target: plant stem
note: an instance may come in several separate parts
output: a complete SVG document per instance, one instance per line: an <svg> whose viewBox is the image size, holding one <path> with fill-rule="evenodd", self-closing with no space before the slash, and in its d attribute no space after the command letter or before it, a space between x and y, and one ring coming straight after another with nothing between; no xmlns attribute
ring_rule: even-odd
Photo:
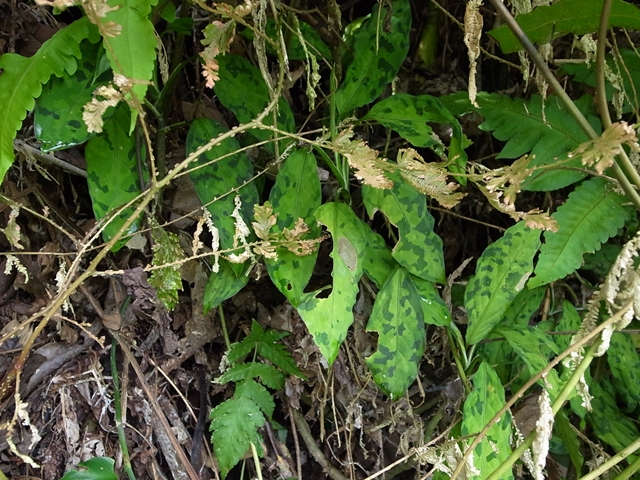
<svg viewBox="0 0 640 480"><path fill-rule="evenodd" d="M640 456L638 456L627 468L614 478L614 480L626 480L629 478L640 469ZM634 442L634 445L639 441Z"/></svg>
<svg viewBox="0 0 640 480"><path fill-rule="evenodd" d="M580 478L580 480L594 480L598 478L606 472L640 448L640 437L608 460L586 475ZM638 457L627 469L617 476L615 480L626 479L640 467L640 457ZM629 470L634 467L633 471Z"/></svg>
<svg viewBox="0 0 640 480"><path fill-rule="evenodd" d="M114 395L115 417L119 440L123 458L123 468L127 474L129 480L137 480L131 466L130 460L122 416L122 408L119 382L116 358L116 352L118 343L114 336L112 340L110 359L112 374L112 380L114 388Z"/></svg>
<svg viewBox="0 0 640 480"><path fill-rule="evenodd" d="M220 319L224 337L226 349L227 353L230 349L230 347L231 343L229 337L226 323L224 313L222 306L223 305L219 305L218 307L218 311Z"/></svg>
<svg viewBox="0 0 640 480"><path fill-rule="evenodd" d="M256 474L258 478L258 480L263 480L263 478L261 470L260 460L255 445L251 442L250 444L255 467L256 469Z"/></svg>

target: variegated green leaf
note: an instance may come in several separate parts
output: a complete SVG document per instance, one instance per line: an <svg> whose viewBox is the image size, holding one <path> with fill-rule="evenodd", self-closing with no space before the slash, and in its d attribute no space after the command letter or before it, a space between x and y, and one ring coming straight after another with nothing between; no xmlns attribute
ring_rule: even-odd
<svg viewBox="0 0 640 480"><path fill-rule="evenodd" d="M474 390L470 393L464 403L461 431L462 435L474 435L481 431L490 421L495 414L505 405L504 389L498 377L489 364L482 362L473 377ZM473 479L483 479L488 477L502 462L508 458L511 452L510 442L511 430L511 414L507 411L496 423L492 425L487 434L476 447L473 453L473 460L475 468L479 471L481 475L472 476ZM504 480L511 480L513 476L510 472L500 477Z"/></svg>
<svg viewBox="0 0 640 480"><path fill-rule="evenodd" d="M277 175L275 184L270 193L269 200L273 208L274 213L278 215L276 227L282 232L285 228L292 229L298 219L302 218L310 228L309 238L318 238L320 230L312 213L321 205L321 192L315 156L307 149L298 149L288 157ZM277 260L265 260L269 275L276 286L289 300L293 306L297 306L305 288L313 272L317 256L317 251L312 254L301 257L284 248L277 248Z"/></svg>
<svg viewBox="0 0 640 480"><path fill-rule="evenodd" d="M608 363L611 369L613 383L620 395L625 401L628 410L633 410L640 401L640 359L632 338L627 334L616 332L611 338L610 348L607 351L607 357Z"/></svg>
<svg viewBox="0 0 640 480"><path fill-rule="evenodd" d="M409 36L411 25L411 7L408 0L392 0L390 13L387 6L379 10L379 3L375 6L370 16L354 34L353 45L353 59L348 67L343 81L335 96L336 107L340 117L345 117L354 109L372 102L381 94L385 86L394 79L408 52L409 46Z"/></svg>
<svg viewBox="0 0 640 480"><path fill-rule="evenodd" d="M398 228L399 240L392 252L394 259L412 274L429 281L443 283L445 278L443 249L442 240L433 230L434 220L426 207L426 201L425 197L406 184L398 174L391 175L394 185L392 189L378 189L368 186L363 186L362 193L366 208L371 218L379 210Z"/></svg>
<svg viewBox="0 0 640 480"><path fill-rule="evenodd" d="M93 91L99 86L107 83L112 75L104 75L101 81L96 81L96 58L99 52L99 45L84 41L79 45L83 56L78 62L78 68L73 75L66 75L61 78L54 78L45 85L34 110L34 130L36 137L41 143L41 150L47 152L71 147L85 142L94 135L87 132L87 127L82 117L84 105L91 101ZM114 112L114 108L109 108L103 117L104 121L109 119Z"/></svg>
<svg viewBox="0 0 640 480"><path fill-rule="evenodd" d="M214 90L218 98L223 105L234 113L239 123L248 123L257 117L266 108L270 101L269 90L259 70L243 57L236 55L228 54L216 58L219 64L219 79L215 84ZM295 132L295 121L291 107L282 96L277 107L277 127L288 132ZM253 129L250 133L261 142L273 138L273 133L267 130ZM291 141L287 139L279 142L281 154ZM262 122L267 125L273 125L273 115L269 114ZM273 144L269 143L265 146L270 152L274 152Z"/></svg>
<svg viewBox="0 0 640 480"><path fill-rule="evenodd" d="M580 327L582 323L582 319L573 304L566 300L563 301L562 315L556 327L556 331L561 332L566 332L577 331ZM561 352L565 350L569 347L571 340L571 335L554 335L554 340L556 344Z"/></svg>
<svg viewBox="0 0 640 480"><path fill-rule="evenodd" d="M104 129L103 133L90 139L85 148L85 156L87 164L87 179L95 217L99 220L105 217L110 212L137 197L141 192L138 173L138 161L135 149L135 139L129 135L129 108L123 104L117 108L113 116L104 123ZM125 221L132 215L134 207L129 207L112 219L103 232L103 238L108 241L117 233ZM138 228L139 222L135 221L131 226L128 233L134 233ZM120 249L127 240L119 241L114 247L114 251Z"/></svg>
<svg viewBox="0 0 640 480"><path fill-rule="evenodd" d="M584 182L571 193L566 201L552 216L557 222L559 228L557 232L545 232L545 242L541 249L540 256L535 269L535 276L530 280L529 287L544 285L564 277L579 268L584 254L594 252L623 226L627 215L623 206L626 201L624 197L614 191L612 187L603 178L595 177Z"/></svg>
<svg viewBox="0 0 640 480"><path fill-rule="evenodd" d="M554 342L550 336L536 327L508 326L510 327L502 327L496 330L496 335L504 337L514 351L526 365L530 376L536 375L546 367L549 362L549 358L554 354L559 353ZM552 403L560 392L561 387L561 383L556 370L551 370L545 377L538 382L543 388L548 389Z"/></svg>
<svg viewBox="0 0 640 480"><path fill-rule="evenodd" d="M372 230L370 226L362 221L362 230L366 239L366 248L364 252L363 267L365 273L376 285L380 289L397 267L398 263L393 258L391 251L382 236Z"/></svg>
<svg viewBox="0 0 640 480"><path fill-rule="evenodd" d="M424 321L425 323L438 326L451 326L451 314L445 303L440 296L432 282L413 276L412 278L420 296L423 311Z"/></svg>
<svg viewBox="0 0 640 480"><path fill-rule="evenodd" d="M531 229L525 226L524 222L520 222L508 229L500 239L487 247L479 259L476 268L476 273L470 280L465 291L465 304L468 315L468 326L466 338L468 344L474 344L484 339L501 320L507 308L516 296L523 288L533 269L532 261L540 245L540 231Z"/></svg>
<svg viewBox="0 0 640 480"><path fill-rule="evenodd" d="M425 349L425 334L422 301L409 273L403 267L398 267L385 283L378 294L366 330L378 332L378 350L366 360L378 386L393 399L399 398L413 382L417 374L417 368Z"/></svg>
<svg viewBox="0 0 640 480"><path fill-rule="evenodd" d="M560 410L556 415L553 427L554 435L556 435L560 438L570 457L573 465L576 471L580 472L584 463L584 458L581 452L581 448L580 441L569 421L564 410Z"/></svg>
<svg viewBox="0 0 640 480"><path fill-rule="evenodd" d="M427 122L432 122L450 124L453 132L449 154L449 159L453 161L457 155L456 164L463 170L468 159L464 150L471 143L463 133L459 122L444 106L437 98L429 95L415 96L403 93L398 93L377 103L362 120L374 119L386 127L394 130L416 147L430 148L439 154L443 153L443 145L435 135L432 128Z"/></svg>
<svg viewBox="0 0 640 480"><path fill-rule="evenodd" d="M346 337L348 329L353 322L353 308L359 288L358 283L363 271L362 259L367 242L361 228L360 221L351 208L342 203L326 203L315 212L316 219L327 227L333 238L333 269L332 273L333 281L332 290L328 298L317 298L318 292L306 294L298 308L300 314L321 352L328 362L332 364L338 353L340 346Z"/></svg>

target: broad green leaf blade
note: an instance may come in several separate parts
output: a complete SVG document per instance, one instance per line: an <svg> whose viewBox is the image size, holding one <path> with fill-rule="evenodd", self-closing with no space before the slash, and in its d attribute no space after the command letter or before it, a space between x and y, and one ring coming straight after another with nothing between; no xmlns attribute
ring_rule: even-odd
<svg viewBox="0 0 640 480"><path fill-rule="evenodd" d="M388 279L378 294L367 327L367 331L378 331L378 350L366 360L373 374L376 384L393 399L399 399L415 379L418 371L418 366L425 349L425 333L422 300L408 272L400 266Z"/></svg>
<svg viewBox="0 0 640 480"><path fill-rule="evenodd" d="M265 387L252 379L237 383L235 394L234 397L251 399L270 420L275 409L275 403L272 395Z"/></svg>
<svg viewBox="0 0 640 480"><path fill-rule="evenodd" d="M392 189L378 189L364 185L361 192L370 218L379 210L398 228L399 240L392 252L394 259L412 274L429 281L444 283L445 277L442 239L433 231L434 219L427 210L425 196L419 193L405 183L399 175L395 174L389 177L393 179L394 185Z"/></svg>
<svg viewBox="0 0 640 480"><path fill-rule="evenodd" d="M484 339L501 320L507 308L516 296L523 288L533 269L533 258L540 245L540 231L531 229L525 226L524 222L520 222L508 229L500 239L487 247L477 262L476 273L469 281L465 291L465 304L468 315L468 328L466 334L466 340L469 345L475 344Z"/></svg>
<svg viewBox="0 0 640 480"><path fill-rule="evenodd" d="M237 152L241 147L236 138L228 138L201 155L193 165L200 168L190 170L190 175L199 198L206 207L211 215L214 224L220 234L220 245L222 249L229 249L234 247L233 240L235 229L235 220L231 215L235 208L235 195L239 195L242 205L240 211L245 224L249 225L253 215L253 206L259 202L257 190L253 182L247 183L253 178L253 165L244 152ZM186 142L187 156L211 140L228 130L210 119L202 118L193 122L188 134ZM228 193L246 183L236 194Z"/></svg>
<svg viewBox="0 0 640 480"><path fill-rule="evenodd" d="M143 102L149 83L152 79L156 60L156 48L158 44L152 22L147 18L152 6L156 4L158 0L110 0L108 3L110 7L118 7L111 11L101 20L103 24L107 22L114 22L122 27L120 33L116 36L103 37L103 43L113 71L120 74L136 82L132 90L139 102Z"/></svg>
<svg viewBox="0 0 640 480"><path fill-rule="evenodd" d="M549 283L562 278L579 268L584 254L594 252L623 226L627 215L623 205L626 201L624 197L614 192L605 180L597 176L584 182L571 193L566 201L552 216L557 222L559 228L557 232L544 232L545 243L542 247L538 262L535 269L535 276L530 280L529 287L531 288Z"/></svg>
<svg viewBox="0 0 640 480"><path fill-rule="evenodd" d="M508 327L503 327L496 330L496 335L504 337L514 351L526 365L528 368L530 376L536 375L548 365L550 356L559 353L556 348L555 344L550 336L536 327L521 327L512 326ZM552 402L555 400L561 389L561 384L556 370L551 370L545 378L538 381L539 385L548 390Z"/></svg>
<svg viewBox="0 0 640 480"><path fill-rule="evenodd" d="M630 445L640 437L640 433L634 421L622 414L614 398L600 385L596 381L589 382L589 389L590 393L593 397L591 401L592 410L586 414L587 420L593 431L599 439L612 447L614 451L619 452ZM633 461L638 455L628 455L629 462Z"/></svg>
<svg viewBox="0 0 640 480"><path fill-rule="evenodd" d="M500 325L507 326L511 325L520 326L527 326L533 314L539 309L545 294L545 288L538 288L532 289L529 288L521 290L509 306L505 312L504 318Z"/></svg>
<svg viewBox="0 0 640 480"><path fill-rule="evenodd" d="M505 404L505 398L504 389L498 377L489 364L482 362L473 377L474 389L464 402L461 435L474 435L481 431L489 422L492 418ZM470 477L476 479L485 479L511 454L510 440L511 432L511 415L508 411L496 423L492 425L487 434L473 452L474 458L474 465L481 475ZM505 480L514 478L510 472L500 478Z"/></svg>
<svg viewBox="0 0 640 480"><path fill-rule="evenodd" d="M515 159L529 152L533 157L529 167L549 165L561 162L564 169L536 172L523 183L523 190L546 191L562 188L584 178L585 174L571 169L569 167L582 168L581 160L578 156L567 161L567 154L589 138L573 118L564 111L555 97L550 96L545 105L543 117L541 96L533 95L531 100L513 99L506 96L480 92L476 98L480 107L477 111L484 117L484 121L480 126L481 130L491 131L494 137L507 143L497 158ZM575 102L580 111L584 114L596 132L601 131L600 121L593 113L591 96L583 96Z"/></svg>
<svg viewBox="0 0 640 480"><path fill-rule="evenodd" d="M556 327L556 331L561 332L577 331L580 327L582 323L582 319L574 306L569 301L565 300L563 302L562 315ZM560 352L564 351L570 346L571 336L567 335L554 335L554 340Z"/></svg>
<svg viewBox="0 0 640 480"><path fill-rule="evenodd" d="M366 240L362 232L360 221L351 208L342 203L325 203L315 213L316 219L327 227L333 238L333 250L331 254L333 261L333 282L331 294L326 298L317 298L318 292L306 294L298 308L300 314L321 352L329 364L333 363L353 321L353 309L358 291L358 282L362 275L364 250L366 246Z"/></svg>
<svg viewBox="0 0 640 480"><path fill-rule="evenodd" d="M73 74L77 66L77 60L81 55L79 45L84 39L89 37L92 27L87 18L83 18L60 30L41 46L39 50L29 59L16 54L7 53L0 57L0 67L3 71L0 77L0 130L0 183L14 160L13 143L16 133L20 128L28 110L32 110L35 104L35 98L40 96L42 89L42 84L46 83L52 75L62 77L65 71L69 74Z"/></svg>
<svg viewBox="0 0 640 480"><path fill-rule="evenodd" d="M93 91L98 87L107 83L107 79L97 82L93 79L96 72L96 57L98 53L98 45L83 41L80 46L82 53L82 57L79 61L77 70L74 74L52 79L45 85L34 110L34 130L37 140L41 142L41 150L45 152L68 148L83 143L94 135L88 133L86 125L82 118L84 105L91 101ZM103 119L108 120L114 112L114 108L109 108Z"/></svg>
<svg viewBox="0 0 640 480"><path fill-rule="evenodd" d="M571 459L572 464L577 472L580 472L584 463L584 458L580 450L580 442L563 409L556 414L553 428L555 436L556 435L560 438Z"/></svg>
<svg viewBox="0 0 640 480"><path fill-rule="evenodd" d="M114 470L115 461L113 459L104 457L93 457L86 461L78 463L78 466L84 470L73 470L69 471L63 476L61 480L117 480L118 477Z"/></svg>
<svg viewBox="0 0 640 480"><path fill-rule="evenodd" d="M138 170L135 140L129 134L129 108L123 104L117 108L113 116L104 123L104 129L103 133L90 139L85 148L85 156L87 164L87 179L94 213L97 220L104 218L113 210L132 200L142 193L139 184ZM124 223L133 213L135 207L129 207L112 219L103 232L103 238L107 241L115 235ZM136 220L131 226L128 233L134 233L138 228L140 221ZM115 252L126 243L126 239L117 243L114 247Z"/></svg>
<svg viewBox="0 0 640 480"><path fill-rule="evenodd" d="M414 276L412 278L420 296L423 311L424 321L425 323L438 326L451 326L451 315L445 303L438 293L433 283Z"/></svg>
<svg viewBox="0 0 640 480"><path fill-rule="evenodd" d="M270 101L269 90L259 70L243 57L230 54L216 57L219 64L219 79L214 86L214 90L218 98L223 105L234 113L239 123L247 123L255 119L266 108ZM277 109L277 127L288 132L295 132L295 120L291 108L285 99L280 97ZM260 141L266 141L273 138L273 133L266 130L252 129L251 134ZM286 139L279 142L281 154L291 141ZM273 115L269 114L262 122L267 125L273 125ZM270 152L274 152L273 144L269 143L265 146Z"/></svg>
<svg viewBox="0 0 640 480"><path fill-rule="evenodd" d="M365 236L366 242L366 248L364 252L363 265L364 272L376 285L380 289L398 266L392 255L391 250L387 245L382 236L372 230L370 226L362 221L362 230Z"/></svg>
<svg viewBox="0 0 640 480"><path fill-rule="evenodd" d="M334 96L339 117L344 118L354 109L372 102L381 94L385 86L393 80L407 55L409 48L409 36L411 25L411 7L408 0L393 0L391 4L392 9L390 18L387 6L379 10L379 3L375 6L370 16L354 34L353 45L353 60L349 65L342 83Z"/></svg>
<svg viewBox="0 0 640 480"><path fill-rule="evenodd" d="M203 303L205 315L211 309L217 307L224 301L234 296L247 284L249 279L247 275L241 274L236 274L231 264L227 261L223 259L219 259L219 272L210 274L205 287L205 293Z"/></svg>
<svg viewBox="0 0 640 480"><path fill-rule="evenodd" d="M607 351L607 358L613 377L613 383L621 396L625 401L628 410L633 410L640 401L640 358L632 339L628 334L617 332L612 335L609 349Z"/></svg>
<svg viewBox="0 0 640 480"><path fill-rule="evenodd" d="M250 398L245 396L239 397L234 397L220 404L212 410L210 416L211 420L210 429L213 433L211 439L216 457L219 464L222 478L226 477L229 472L249 450L252 443L261 452L261 437L258 433L258 429L264 425L265 419L258 405Z"/></svg>
<svg viewBox="0 0 640 480"><path fill-rule="evenodd" d="M292 229L298 219L302 218L311 229L306 238L315 238L319 236L320 230L313 214L316 209L320 207L322 198L315 156L307 149L299 149L292 153L286 160L277 175L275 184L270 193L269 200L273 208L274 213L278 215L277 224L278 230L282 231L286 228ZM304 290L313 272L317 256L317 252L301 257L284 248L277 248L277 260L266 259L265 261L269 275L274 284L288 299L294 307L298 306Z"/></svg>
<svg viewBox="0 0 640 480"><path fill-rule="evenodd" d="M583 0L560 0L549 6L539 6L529 13L517 16L516 21L531 41L537 43L547 43L552 40L568 33L582 35L598 31L600 16L602 12L602 0L589 1ZM617 27L637 30L640 29L640 8L620 0L612 0L609 22L609 28ZM507 25L503 25L488 32L492 37L498 41L503 53L512 53L522 49L519 42Z"/></svg>

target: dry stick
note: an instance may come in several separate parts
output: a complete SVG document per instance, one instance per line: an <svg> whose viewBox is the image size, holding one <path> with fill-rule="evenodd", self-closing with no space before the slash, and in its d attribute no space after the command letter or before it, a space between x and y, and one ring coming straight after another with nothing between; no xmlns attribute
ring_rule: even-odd
<svg viewBox="0 0 640 480"><path fill-rule="evenodd" d="M542 370L536 375L531 377L493 417L477 435L460 460L458 466L451 476L451 480L454 480L461 472L464 467L466 460L480 442L486 435L490 428L503 416L528 389L547 374L566 357L572 353L585 345L599 334L603 330L619 320L633 305L633 301L630 301L606 321L599 325L592 331L577 342L569 346L569 348L555 358Z"/></svg>
<svg viewBox="0 0 640 480"><path fill-rule="evenodd" d="M166 431L171 443L191 480L199 480L200 478L187 458L181 446L176 439L163 411L154 399L155 397L150 390L146 382L144 374L128 346L122 339L118 333L114 331L110 331L111 335L115 338L137 375L143 390L149 399L155 413Z"/></svg>
<svg viewBox="0 0 640 480"><path fill-rule="evenodd" d="M562 104L576 121L584 132L593 140L599 137L584 116L564 90L549 68L544 60L535 47L528 38L501 0L490 0L494 7L501 15L520 43L532 59L536 66L551 86ZM614 176L627 196L635 205L636 209L640 211L640 196L622 170L618 163L612 165ZM622 163L624 163L624 157L619 156ZM640 183L634 186L640 188Z"/></svg>
<svg viewBox="0 0 640 480"><path fill-rule="evenodd" d="M313 457L321 466L328 475L334 480L348 480L348 478L329 462L316 443L314 438L306 421L303 416L299 411L292 409L292 415L299 432L309 451Z"/></svg>
<svg viewBox="0 0 640 480"><path fill-rule="evenodd" d="M296 453L297 478L297 480L302 480L302 466L301 453L299 441L295 421L293 417L293 409L289 403L288 408L291 424L291 429L293 437Z"/></svg>

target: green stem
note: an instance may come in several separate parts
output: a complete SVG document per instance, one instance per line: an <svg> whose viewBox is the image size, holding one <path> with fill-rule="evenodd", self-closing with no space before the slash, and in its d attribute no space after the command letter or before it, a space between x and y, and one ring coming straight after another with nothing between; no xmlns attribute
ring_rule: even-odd
<svg viewBox="0 0 640 480"><path fill-rule="evenodd" d="M640 438L637 438L636 440L605 462L585 476L580 478L580 480L594 480L600 477L606 472L640 448ZM640 467L640 456L633 462L622 473L615 478L615 480L627 479L632 474Z"/></svg>
<svg viewBox="0 0 640 480"><path fill-rule="evenodd" d="M218 310L219 315L220 319L227 352L231 349L230 348L231 343L229 337L226 323L223 309L222 305L219 305Z"/></svg>
<svg viewBox="0 0 640 480"><path fill-rule="evenodd" d="M614 480L626 480L629 478L639 470L640 470L640 456L638 456L627 468L614 478ZM639 440L635 440L634 444L638 441Z"/></svg>
<svg viewBox="0 0 640 480"><path fill-rule="evenodd" d="M123 460L123 468L127 474L129 480L137 480L131 466L126 437L122 420L122 406L121 401L119 380L116 360L117 340L113 337L111 348L110 359L112 374L112 380L114 388L114 395L115 417L116 424Z"/></svg>
<svg viewBox="0 0 640 480"><path fill-rule="evenodd" d="M257 450L254 444L251 441L251 449L257 476L258 480L263 480L261 469L260 461Z"/></svg>

